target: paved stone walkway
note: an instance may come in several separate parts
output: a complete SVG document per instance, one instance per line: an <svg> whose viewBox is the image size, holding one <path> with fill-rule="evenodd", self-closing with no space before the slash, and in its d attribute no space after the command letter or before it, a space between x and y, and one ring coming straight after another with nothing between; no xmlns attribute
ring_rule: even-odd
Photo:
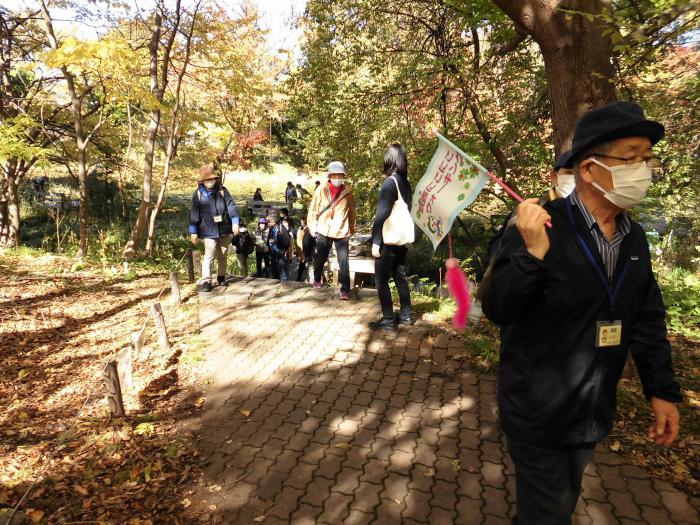
<svg viewBox="0 0 700 525"><path fill-rule="evenodd" d="M371 332L366 324L379 314L374 293L368 290L349 303L340 303L336 290L317 290L265 280L248 280L208 293L200 312L203 336L209 343L206 365L210 368L200 442L206 475L194 497L205 500L213 523L317 524L508 524L515 509L514 472L498 424L495 377L475 373L460 359L463 345L459 340L421 323L393 334ZM622 523L699 524L697 502L610 452L598 452L584 477L582 497L573 523L602 525Z"/></svg>

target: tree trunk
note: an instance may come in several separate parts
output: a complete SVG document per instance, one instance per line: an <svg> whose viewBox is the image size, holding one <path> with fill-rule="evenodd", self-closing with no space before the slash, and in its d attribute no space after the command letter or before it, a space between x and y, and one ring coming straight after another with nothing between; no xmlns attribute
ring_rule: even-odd
<svg viewBox="0 0 700 525"><path fill-rule="evenodd" d="M16 159L12 159L6 162L4 170L5 177L3 181L3 194L0 201L0 248L18 247L20 238L21 217L20 210L21 203L18 188L25 172L20 170Z"/></svg>
<svg viewBox="0 0 700 525"><path fill-rule="evenodd" d="M129 130L127 147L124 158L124 165L118 169L118 187L121 203L121 217L124 222L127 218L126 201L126 197L124 189L124 175L128 177L129 163L133 134L133 126L130 107L128 100L126 105Z"/></svg>
<svg viewBox="0 0 700 525"><path fill-rule="evenodd" d="M18 186L15 180L11 181L8 187L8 200L7 204L8 208L8 239L7 246L16 247L19 245L20 237L20 200Z"/></svg>
<svg viewBox="0 0 700 525"><path fill-rule="evenodd" d="M177 126L176 124L175 129L171 130L168 142L165 164L163 182L160 189L156 204L151 211L148 227L148 233L145 251L148 256L151 255L153 247L153 242L156 218L164 200L169 179L171 162L173 155L173 136L177 131Z"/></svg>
<svg viewBox="0 0 700 525"><path fill-rule="evenodd" d="M87 144L82 134L82 119L80 113L80 106L79 104L76 120L76 138L78 142L78 164L79 186L79 229L80 233L79 248L76 258L82 258L87 254L88 248L88 228L87 205L88 201L87 186L87 173L86 150Z"/></svg>
<svg viewBox="0 0 700 525"><path fill-rule="evenodd" d="M189 62L192 37L194 30L197 14L202 0L196 4L189 31L186 38L185 54L182 63L182 68L178 74L175 90L175 103L169 128L163 182L161 186L155 207L152 209L149 221L148 234L146 245L146 254L150 257L153 247L153 242L156 218L164 200L168 185L171 165L176 151L176 144L179 127L178 118L181 105L180 95L182 83Z"/></svg>
<svg viewBox="0 0 700 525"><path fill-rule="evenodd" d="M149 213L151 209L151 199L153 160L156 136L160 121L160 109L154 109L151 114L151 118L144 143L144 172L142 186L142 195L137 217L129 239L124 250L123 254L127 259L131 259L136 255L148 221Z"/></svg>
<svg viewBox="0 0 700 525"><path fill-rule="evenodd" d="M82 121L82 96L78 95L73 75L68 70L66 66L61 67L71 101L71 106L78 156L78 169L80 203L79 216L80 239L77 257L82 258L87 254L88 246L87 196L87 172L86 151L89 138L85 134ZM54 32L51 18L44 0L41 0L41 8L50 45L54 49L59 49L59 44ZM94 132L101 125L102 118L93 131Z"/></svg>
<svg viewBox="0 0 700 525"><path fill-rule="evenodd" d="M162 102L168 82L168 73L171 52L175 38L179 30L181 15L181 0L176 0L174 12L175 18L163 51L163 55L159 72L158 50L162 29L164 7L159 1L158 6L159 12L155 12L149 45L150 66L149 67L151 90L158 102L151 114L151 118L144 143L144 177L142 187L142 196L137 218L123 253L124 257L128 259L135 257L149 221L149 215L151 208L151 198L153 163L153 155L161 114L159 106Z"/></svg>
<svg viewBox="0 0 700 525"><path fill-rule="evenodd" d="M610 0L573 0L565 4L566 9L591 14L590 18L582 15L568 14L559 10L561 0L495 0L496 4L520 27L538 43L544 60L552 111L555 150L557 155L570 147L574 126L579 117L588 110L616 100L615 88L612 82L615 72L612 62L612 44L609 36L603 34L605 25L598 15L610 10Z"/></svg>

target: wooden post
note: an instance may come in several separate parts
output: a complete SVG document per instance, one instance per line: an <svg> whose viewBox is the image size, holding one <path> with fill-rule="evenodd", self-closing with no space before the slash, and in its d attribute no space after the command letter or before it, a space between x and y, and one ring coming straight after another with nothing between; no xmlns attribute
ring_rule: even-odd
<svg viewBox="0 0 700 525"><path fill-rule="evenodd" d="M181 304L182 300L181 301L181 296L177 273L175 272L170 272L171 296L174 304Z"/></svg>
<svg viewBox="0 0 700 525"><path fill-rule="evenodd" d="M103 370L103 377L106 391L106 395L111 415L117 417L121 417L125 415L118 373L118 366L116 360L110 360L105 366Z"/></svg>
<svg viewBox="0 0 700 525"><path fill-rule="evenodd" d="M193 260L194 270L196 274L201 276L202 263L201 262L201 255L199 251L200 250L193 250L192 254L193 256Z"/></svg>
<svg viewBox="0 0 700 525"><path fill-rule="evenodd" d="M126 393L133 387L133 372L132 349L131 347L127 347L118 352L117 357L117 369L120 387L121 387L122 393Z"/></svg>
<svg viewBox="0 0 700 525"><path fill-rule="evenodd" d="M161 307L160 303L154 303L151 309L151 314L154 320L156 328L159 344L162 350L169 351L170 347L169 346L167 330Z"/></svg>
<svg viewBox="0 0 700 525"><path fill-rule="evenodd" d="M193 249L188 249L186 257L187 261L188 282L191 284L195 282L195 275L193 255Z"/></svg>
<svg viewBox="0 0 700 525"><path fill-rule="evenodd" d="M142 351L145 340L146 325L144 324L141 329L137 332L133 334L134 351L133 355L135 359L139 360L142 359Z"/></svg>

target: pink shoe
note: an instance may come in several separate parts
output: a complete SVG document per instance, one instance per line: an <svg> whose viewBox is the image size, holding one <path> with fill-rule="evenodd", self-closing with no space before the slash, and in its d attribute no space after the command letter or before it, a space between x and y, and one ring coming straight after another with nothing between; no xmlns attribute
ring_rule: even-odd
<svg viewBox="0 0 700 525"><path fill-rule="evenodd" d="M350 294L347 292L340 292L340 300L345 301L351 300L350 299Z"/></svg>
<svg viewBox="0 0 700 525"><path fill-rule="evenodd" d="M322 283L318 281L314 281L313 286L313 288L318 289L322 288Z"/></svg>

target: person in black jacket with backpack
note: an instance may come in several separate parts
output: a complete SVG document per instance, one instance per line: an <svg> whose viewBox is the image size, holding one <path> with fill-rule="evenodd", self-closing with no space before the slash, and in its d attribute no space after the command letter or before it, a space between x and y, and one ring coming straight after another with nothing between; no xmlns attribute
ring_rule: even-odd
<svg viewBox="0 0 700 525"><path fill-rule="evenodd" d="M576 188L567 198L555 199L541 206L532 198L518 205L516 224L505 231L493 268L491 280L482 297L483 313L501 328L498 401L501 423L516 470L517 516L514 522L520 525L569 524L580 493L582 475L597 443L612 429L616 407L616 389L629 351L635 361L645 396L649 401L655 420L647 433L658 445L669 446L679 432L679 414L675 403L681 402L681 393L672 368L671 348L666 336L664 304L652 270L648 245L643 229L624 213L642 201L651 182L652 146L664 136L663 125L646 119L640 106L629 102L617 102L585 113L575 126L569 166L575 168Z"/></svg>
<svg viewBox="0 0 700 525"><path fill-rule="evenodd" d="M217 284L224 284L227 265L227 252L231 239L231 235L239 235L239 214L234 200L226 188L222 186L220 179L210 165L204 165L199 169L198 187L192 196L189 225L189 231L192 244L196 244L199 238L204 242L205 253L202 262L202 270L203 290L207 292L212 290L211 275L211 264L213 260L217 259Z"/></svg>
<svg viewBox="0 0 700 525"><path fill-rule="evenodd" d="M394 316L392 299L388 280L393 277L399 295L400 307L398 322L404 325L411 325L415 322L412 317L409 283L406 274L406 258L408 249L406 245L388 245L384 243L382 233L385 222L391 214L394 205L400 196L411 210L412 191L407 178L408 164L405 150L401 144L392 144L385 153L383 170L385 178L379 193L377 208L372 230L372 254L375 258L375 283L383 316L381 320L369 324L373 329L396 330L397 322Z"/></svg>

